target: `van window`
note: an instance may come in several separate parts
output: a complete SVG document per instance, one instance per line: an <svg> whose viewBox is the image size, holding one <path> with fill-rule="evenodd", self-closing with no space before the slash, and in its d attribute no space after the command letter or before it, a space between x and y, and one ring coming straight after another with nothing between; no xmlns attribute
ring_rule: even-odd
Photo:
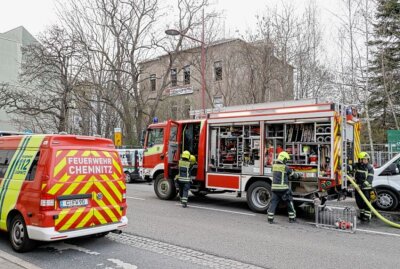
<svg viewBox="0 0 400 269"><path fill-rule="evenodd" d="M4 178L4 176L6 172L12 158L16 151L14 150L0 150L0 179Z"/></svg>
<svg viewBox="0 0 400 269"><path fill-rule="evenodd" d="M36 155L33 161L29 170L25 179L27 181L32 181L34 180L37 168L40 155L40 150Z"/></svg>

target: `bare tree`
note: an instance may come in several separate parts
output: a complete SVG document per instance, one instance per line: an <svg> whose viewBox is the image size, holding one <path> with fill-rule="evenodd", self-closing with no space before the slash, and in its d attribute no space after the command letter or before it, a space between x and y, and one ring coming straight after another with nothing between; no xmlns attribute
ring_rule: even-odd
<svg viewBox="0 0 400 269"><path fill-rule="evenodd" d="M98 113L101 101L114 108L122 122L124 131L129 143L136 143L138 131L142 129L144 108L138 86L139 73L138 64L146 50L151 49L151 30L157 18L158 0L136 0L130 1L108 0L73 0L64 5L60 4L59 9L63 21L71 31L75 32L83 48L82 53L87 60L88 75L87 80L91 81L96 93L99 98L93 100L97 105L96 109ZM97 123L101 123L100 114L97 113Z"/></svg>

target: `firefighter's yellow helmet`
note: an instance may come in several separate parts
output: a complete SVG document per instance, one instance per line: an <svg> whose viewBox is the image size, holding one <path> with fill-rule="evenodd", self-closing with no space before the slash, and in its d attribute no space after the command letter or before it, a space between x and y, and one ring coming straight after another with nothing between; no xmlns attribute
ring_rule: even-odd
<svg viewBox="0 0 400 269"><path fill-rule="evenodd" d="M189 160L191 155L189 151L187 151L187 150L183 152L182 155L182 159L186 159Z"/></svg>
<svg viewBox="0 0 400 269"><path fill-rule="evenodd" d="M290 160L290 156L287 152L283 151L280 153L279 152L278 159L279 160L285 163L286 162L289 160Z"/></svg>
<svg viewBox="0 0 400 269"><path fill-rule="evenodd" d="M194 155L190 155L189 161L191 162L189 163L195 164L196 162L196 157Z"/></svg>
<svg viewBox="0 0 400 269"><path fill-rule="evenodd" d="M364 159L370 159L370 157L368 153L366 152L361 152L358 154L358 158L359 160Z"/></svg>

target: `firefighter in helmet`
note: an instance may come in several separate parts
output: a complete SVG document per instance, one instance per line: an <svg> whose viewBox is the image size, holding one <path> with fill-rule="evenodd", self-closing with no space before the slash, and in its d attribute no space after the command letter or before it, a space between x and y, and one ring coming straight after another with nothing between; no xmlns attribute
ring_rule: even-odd
<svg viewBox="0 0 400 269"><path fill-rule="evenodd" d="M287 161L290 160L290 156L286 151L282 151L278 156L272 167L273 176L272 189L272 197L271 204L268 210L268 222L272 224L273 223L275 211L280 201L283 201L287 203L288 212L289 218L289 222L296 222L296 214L293 203L293 199L291 190L289 188L289 183L288 181L290 177L297 178L301 178L300 174L296 173L286 165Z"/></svg>
<svg viewBox="0 0 400 269"><path fill-rule="evenodd" d="M179 189L179 193L181 201L182 207L186 208L187 207L188 197L188 193L190 189L191 183L191 171L196 161L196 160L195 156L191 155L189 151L184 151L181 156L181 158L179 161L179 172L177 176L177 178Z"/></svg>
<svg viewBox="0 0 400 269"><path fill-rule="evenodd" d="M355 180L360 187L363 193L368 200L369 201L375 197L375 192L372 187L372 183L374 174L374 170L372 166L369 162L370 157L367 152L360 152L358 155L358 163L355 163L353 168ZM371 212L367 205L362 198L358 192L355 192L355 198L358 206L360 210L360 219L364 221L370 221L371 217Z"/></svg>

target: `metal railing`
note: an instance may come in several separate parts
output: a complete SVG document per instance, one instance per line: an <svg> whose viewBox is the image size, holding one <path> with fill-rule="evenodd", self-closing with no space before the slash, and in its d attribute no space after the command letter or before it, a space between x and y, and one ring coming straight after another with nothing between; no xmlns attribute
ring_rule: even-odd
<svg viewBox="0 0 400 269"><path fill-rule="evenodd" d="M374 165L375 167L379 167L386 163L387 162L400 152L397 150L395 150L387 144L374 144L373 147L374 151L373 155L372 152L371 148L369 144L362 144L361 146L361 150L367 152L371 157L374 161Z"/></svg>

